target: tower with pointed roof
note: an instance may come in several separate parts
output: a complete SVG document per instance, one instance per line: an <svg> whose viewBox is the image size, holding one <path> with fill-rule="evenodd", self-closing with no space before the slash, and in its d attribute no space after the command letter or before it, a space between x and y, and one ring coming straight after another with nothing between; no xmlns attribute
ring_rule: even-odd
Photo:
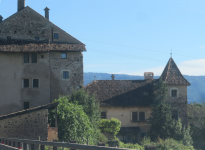
<svg viewBox="0 0 205 150"><path fill-rule="evenodd" d="M160 78L167 84L168 92L167 102L169 102L172 106L173 110L174 108L173 114L176 118L176 119L180 118L184 126L188 124L187 111L187 86L189 86L191 85L184 77L177 66L172 57L171 57L168 62Z"/></svg>
<svg viewBox="0 0 205 150"><path fill-rule="evenodd" d="M28 6L25 6L25 0L18 0L17 7L17 12L4 20L0 16L0 82L1 80L0 89L0 115L6 114L25 109L46 104L51 102L59 97L59 95L66 95L70 94L72 90L78 89L84 85L83 76L83 56L82 52L86 51L85 44L84 44L54 24L49 19L49 8L46 7L44 17Z"/></svg>

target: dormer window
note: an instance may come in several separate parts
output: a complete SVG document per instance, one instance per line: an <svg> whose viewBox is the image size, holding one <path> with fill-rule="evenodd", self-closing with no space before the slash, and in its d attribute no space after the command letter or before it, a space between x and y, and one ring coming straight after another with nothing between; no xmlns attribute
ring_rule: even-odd
<svg viewBox="0 0 205 150"><path fill-rule="evenodd" d="M58 33L54 33L54 39L58 39L59 38Z"/></svg>

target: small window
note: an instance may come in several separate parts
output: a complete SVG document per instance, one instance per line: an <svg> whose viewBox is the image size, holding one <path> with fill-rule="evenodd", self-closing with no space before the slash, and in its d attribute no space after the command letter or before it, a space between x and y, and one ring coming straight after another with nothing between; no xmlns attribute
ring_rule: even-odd
<svg viewBox="0 0 205 150"><path fill-rule="evenodd" d="M69 74L68 71L64 71L63 74L63 79L68 79L69 78Z"/></svg>
<svg viewBox="0 0 205 150"><path fill-rule="evenodd" d="M59 38L58 33L54 33L54 39L58 39Z"/></svg>
<svg viewBox="0 0 205 150"><path fill-rule="evenodd" d="M145 121L145 112L139 112L139 121Z"/></svg>
<svg viewBox="0 0 205 150"><path fill-rule="evenodd" d="M33 88L38 88L39 86L39 79L33 79Z"/></svg>
<svg viewBox="0 0 205 150"><path fill-rule="evenodd" d="M7 40L11 40L11 36L9 36L8 35Z"/></svg>
<svg viewBox="0 0 205 150"><path fill-rule="evenodd" d="M132 121L138 121L138 112L132 112Z"/></svg>
<svg viewBox="0 0 205 150"><path fill-rule="evenodd" d="M102 119L106 119L106 112L101 112L101 117Z"/></svg>
<svg viewBox="0 0 205 150"><path fill-rule="evenodd" d="M24 102L24 109L29 109L29 102Z"/></svg>
<svg viewBox="0 0 205 150"><path fill-rule="evenodd" d="M178 120L179 116L178 117L178 112L179 111L175 110L173 111L172 112L172 119L177 120Z"/></svg>
<svg viewBox="0 0 205 150"><path fill-rule="evenodd" d="M32 63L37 63L37 55L36 54L32 54Z"/></svg>
<svg viewBox="0 0 205 150"><path fill-rule="evenodd" d="M14 34L18 33L16 32L18 31L14 31Z"/></svg>
<svg viewBox="0 0 205 150"><path fill-rule="evenodd" d="M44 58L44 55L41 55L41 58Z"/></svg>
<svg viewBox="0 0 205 150"><path fill-rule="evenodd" d="M35 40L38 41L39 41L39 37L35 37Z"/></svg>
<svg viewBox="0 0 205 150"><path fill-rule="evenodd" d="M61 57L62 59L66 59L67 58L67 54L65 53L61 53Z"/></svg>
<svg viewBox="0 0 205 150"><path fill-rule="evenodd" d="M24 54L24 63L29 63L29 54Z"/></svg>
<svg viewBox="0 0 205 150"><path fill-rule="evenodd" d="M23 87L25 88L29 88L29 79L23 79Z"/></svg>
<svg viewBox="0 0 205 150"><path fill-rule="evenodd" d="M175 89L173 90L171 90L171 96L173 97L177 97L177 90Z"/></svg>

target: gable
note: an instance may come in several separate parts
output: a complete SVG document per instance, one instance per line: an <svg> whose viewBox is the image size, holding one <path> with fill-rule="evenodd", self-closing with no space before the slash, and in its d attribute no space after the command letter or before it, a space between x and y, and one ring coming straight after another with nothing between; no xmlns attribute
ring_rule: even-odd
<svg viewBox="0 0 205 150"><path fill-rule="evenodd" d="M187 85L187 86L191 85L183 76L178 68L176 64L172 58L170 58L160 78L162 78L163 81L168 85Z"/></svg>
<svg viewBox="0 0 205 150"><path fill-rule="evenodd" d="M10 35L11 39L22 40L35 40L35 38L39 38L39 41L44 41L61 42L65 42L69 44L80 44L84 45L84 44L67 33L38 13L29 7L27 6L22 10L16 13L9 17L5 20L0 23L0 39L7 39ZM59 38L58 39L54 39L53 35L54 33L58 33L59 34Z"/></svg>

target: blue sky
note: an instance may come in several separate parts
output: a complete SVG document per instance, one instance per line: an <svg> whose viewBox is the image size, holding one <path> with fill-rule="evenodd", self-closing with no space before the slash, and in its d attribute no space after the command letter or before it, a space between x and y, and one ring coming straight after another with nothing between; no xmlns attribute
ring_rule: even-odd
<svg viewBox="0 0 205 150"><path fill-rule="evenodd" d="M26 0L26 6L29 6L44 16L44 9L46 6L50 8L50 20L64 30L81 41L86 44L87 52L84 52L84 72L92 72L115 73L137 75L143 75L144 72L154 72L155 75L160 75L162 72L170 56L171 48L173 54L173 58L177 64L182 73L186 75L205 75L205 1L199 0L127 0ZM17 11L17 0L0 0L0 13L5 19Z"/></svg>

